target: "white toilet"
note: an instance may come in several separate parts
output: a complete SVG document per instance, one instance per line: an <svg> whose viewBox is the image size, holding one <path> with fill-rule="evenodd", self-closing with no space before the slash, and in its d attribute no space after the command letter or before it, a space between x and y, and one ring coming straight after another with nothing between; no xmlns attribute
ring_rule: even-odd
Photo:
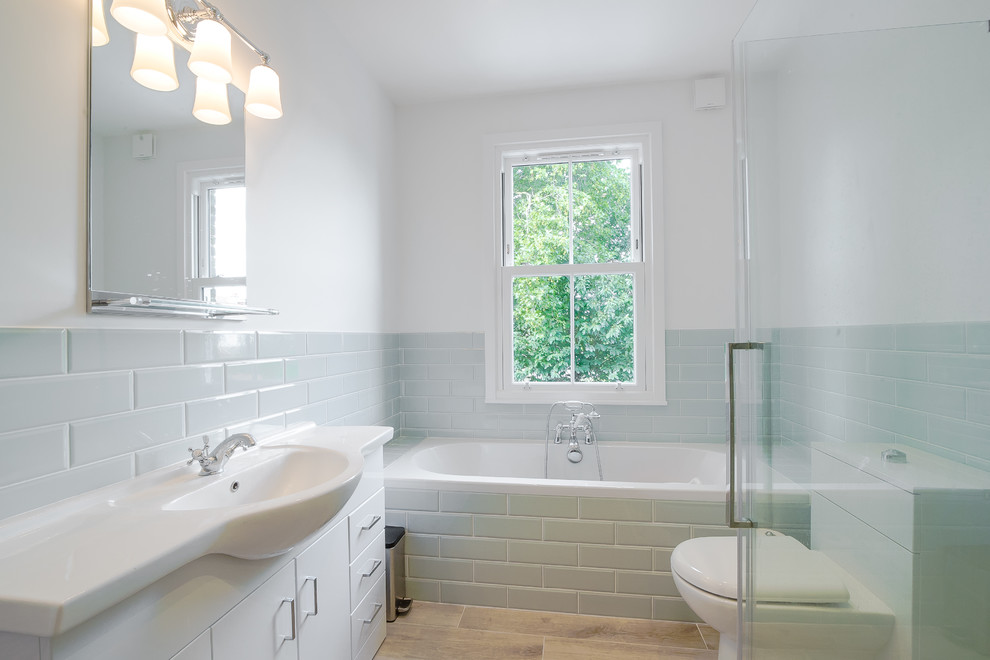
<svg viewBox="0 0 990 660"><path fill-rule="evenodd" d="M757 538L755 580L756 605L753 616L754 660L873 660L887 643L893 630L894 616L882 601L822 553L810 550L794 538L771 531L762 531ZM672 577L680 594L697 615L720 633L719 660L735 660L737 651L737 539L733 537L704 537L681 542L671 554Z"/></svg>

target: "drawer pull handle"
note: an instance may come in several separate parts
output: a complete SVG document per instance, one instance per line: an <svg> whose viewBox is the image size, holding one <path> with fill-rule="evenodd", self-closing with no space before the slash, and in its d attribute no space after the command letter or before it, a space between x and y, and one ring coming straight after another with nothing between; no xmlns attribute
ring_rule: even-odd
<svg viewBox="0 0 990 660"><path fill-rule="evenodd" d="M383 563L381 559L374 559L373 562L373 566L367 572L362 572L361 577L366 578L372 576L378 569L381 565Z"/></svg>
<svg viewBox="0 0 990 660"><path fill-rule="evenodd" d="M282 604L286 603L290 603L291 625L291 635L281 635L283 641L292 641L296 639L297 632L296 623L296 613L295 598L282 598Z"/></svg>
<svg viewBox="0 0 990 660"><path fill-rule="evenodd" d="M378 614L381 610L383 606L383 603L375 603L374 610L370 618L362 619L362 623L369 624L373 622Z"/></svg>
<svg viewBox="0 0 990 660"><path fill-rule="evenodd" d="M381 520L382 516L380 515L375 515L370 518L370 522L365 522L361 527L362 530L368 530L372 528Z"/></svg>
<svg viewBox="0 0 990 660"><path fill-rule="evenodd" d="M314 576L309 576L304 579L303 583L304 587L307 582L312 581L313 585L313 599L314 607L312 611L303 610L304 617L314 616L318 615L319 610L318 603L318 579Z"/></svg>

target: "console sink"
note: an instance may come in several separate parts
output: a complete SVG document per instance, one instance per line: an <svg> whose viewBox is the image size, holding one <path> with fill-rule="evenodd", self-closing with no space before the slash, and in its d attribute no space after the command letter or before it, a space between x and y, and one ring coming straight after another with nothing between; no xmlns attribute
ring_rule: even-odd
<svg viewBox="0 0 990 660"><path fill-rule="evenodd" d="M199 557L217 553L245 559L261 559L283 554L322 528L345 506L363 476L365 453L383 444L393 435L389 427L318 427L307 425L262 440L246 451L237 451L218 475L199 476L197 466L176 464L0 522L0 630L52 638Z"/></svg>

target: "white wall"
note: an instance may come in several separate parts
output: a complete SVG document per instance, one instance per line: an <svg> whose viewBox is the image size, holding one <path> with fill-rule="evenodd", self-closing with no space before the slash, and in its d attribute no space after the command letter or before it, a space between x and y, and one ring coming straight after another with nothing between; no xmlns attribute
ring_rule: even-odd
<svg viewBox="0 0 990 660"><path fill-rule="evenodd" d="M387 300L397 313L395 330L410 332L447 331L480 331L486 327L488 294L494 280L491 217L483 202L491 184L484 181L483 136L492 134L655 121L663 123L663 185L654 203L663 210L666 244L660 248L666 262L667 327L672 329L725 328L733 327L734 293L732 170L732 109L693 111L693 81L671 82L536 94L503 96L400 107L397 111L398 204L400 221L396 243L400 248L392 272L399 274Z"/></svg>
<svg viewBox="0 0 990 660"><path fill-rule="evenodd" d="M293 12L273 11L271 4L260 0L225 0L224 15L272 54L272 64L281 75L285 118L271 122L248 117L247 166L249 185L249 303L281 309L279 317L251 319L240 324L117 317L94 317L86 314L86 53L89 0L52 0L17 4L0 23L0 37L15 56L0 61L5 99L17 99L0 107L4 147L0 173L0 326L168 327L366 331L384 330L383 278L392 220L392 183L393 107L377 86L340 46L319 3L310 3L303 21Z"/></svg>

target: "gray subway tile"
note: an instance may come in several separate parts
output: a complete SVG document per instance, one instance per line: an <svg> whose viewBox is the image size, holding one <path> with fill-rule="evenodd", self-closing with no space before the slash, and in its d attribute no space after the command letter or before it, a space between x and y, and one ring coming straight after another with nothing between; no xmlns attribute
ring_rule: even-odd
<svg viewBox="0 0 990 660"><path fill-rule="evenodd" d="M547 588L572 589L582 591L590 591L615 592L615 571L609 570L578 568L551 566L545 566L544 571L544 583Z"/></svg>
<svg viewBox="0 0 990 660"><path fill-rule="evenodd" d="M476 515L474 519L474 532L477 537L494 537L498 538L538 540L542 539L542 521L538 518L527 518L519 517Z"/></svg>
<svg viewBox="0 0 990 660"><path fill-rule="evenodd" d="M428 602L440 602L440 582L433 580L424 580L407 577L406 584L406 594L410 599Z"/></svg>
<svg viewBox="0 0 990 660"><path fill-rule="evenodd" d="M581 497L580 502L580 519L619 521L634 521L651 522L653 517L652 502L648 500L609 498L601 498Z"/></svg>
<svg viewBox="0 0 990 660"><path fill-rule="evenodd" d="M439 540L439 556L453 558L496 561L507 561L507 541L502 539L496 539L441 536Z"/></svg>
<svg viewBox="0 0 990 660"><path fill-rule="evenodd" d="M24 431L0 434L0 455L4 455L4 459L0 464L0 487L28 480L68 468L68 426L60 425L35 428Z"/></svg>
<svg viewBox="0 0 990 660"><path fill-rule="evenodd" d="M520 586L541 587L543 582L543 567L530 564L517 564L477 561L474 565L474 580L479 583L484 583Z"/></svg>
<svg viewBox="0 0 990 660"><path fill-rule="evenodd" d="M416 555L417 556L440 557L439 547L440 537L433 535L405 534L405 551L408 556ZM389 512L386 512L386 524L391 525L397 524L389 519ZM404 515L398 525L405 527L405 519Z"/></svg>
<svg viewBox="0 0 990 660"><path fill-rule="evenodd" d="M437 490L421 489L410 489L387 487L385 491L385 505L387 509L414 511L420 511L435 512L439 511L439 494Z"/></svg>
<svg viewBox="0 0 990 660"><path fill-rule="evenodd" d="M615 541L618 545L672 548L681 542L690 538L690 528L684 525L617 523L615 531Z"/></svg>
<svg viewBox="0 0 990 660"><path fill-rule="evenodd" d="M437 514L409 512L407 516L407 530L413 533L428 534L451 535L470 536L473 530L472 519L471 515L449 514Z"/></svg>
<svg viewBox="0 0 990 660"><path fill-rule="evenodd" d="M680 597L675 598L671 597L653 597L653 620L676 621L703 623L703 622Z"/></svg>
<svg viewBox="0 0 990 660"><path fill-rule="evenodd" d="M986 354L990 353L990 322L982 322L980 323L970 323L966 324L966 350L968 353L981 354Z"/></svg>
<svg viewBox="0 0 990 660"><path fill-rule="evenodd" d="M495 493L479 493L444 491L440 493L440 511L485 514L498 514L503 515L507 513L506 501L507 495Z"/></svg>
<svg viewBox="0 0 990 660"><path fill-rule="evenodd" d="M508 498L508 512L512 515L534 516L560 518L578 518L578 497L558 496L523 495L510 494Z"/></svg>
<svg viewBox="0 0 990 660"><path fill-rule="evenodd" d="M307 354L312 355L338 353L342 350L343 344L343 337L341 333L331 332L311 332L307 334Z"/></svg>
<svg viewBox="0 0 990 660"><path fill-rule="evenodd" d="M581 593L579 597L579 612L583 614L648 619L652 618L653 609L652 598L644 596L605 594Z"/></svg>
<svg viewBox="0 0 990 660"><path fill-rule="evenodd" d="M546 611L568 613L578 613L578 593L574 591L526 588L518 587L508 587L508 607L515 609Z"/></svg>
<svg viewBox="0 0 990 660"><path fill-rule="evenodd" d="M665 574L652 572L640 572L616 571L616 592L623 594L637 594L653 596L661 596L680 597L670 574Z"/></svg>
<svg viewBox="0 0 990 660"><path fill-rule="evenodd" d="M615 522L603 522L556 520L548 519L543 521L544 533L544 540L553 541L595 543L611 544L615 542Z"/></svg>
<svg viewBox="0 0 990 660"><path fill-rule="evenodd" d="M258 332L258 358L267 358L301 356L306 355L307 343L307 337L305 333L285 332Z"/></svg>
<svg viewBox="0 0 990 660"><path fill-rule="evenodd" d="M725 502L702 502L654 500L653 522L661 523L702 524L725 524Z"/></svg>
<svg viewBox="0 0 990 660"><path fill-rule="evenodd" d="M508 541L508 558L509 562L530 563L549 565L555 565L578 566L578 548L577 544L565 543L518 541Z"/></svg>
<svg viewBox="0 0 990 660"><path fill-rule="evenodd" d="M469 561L416 556L407 556L407 573L411 578L445 580L470 582L473 578L473 563Z"/></svg>
<svg viewBox="0 0 990 660"><path fill-rule="evenodd" d="M499 607L503 608L507 606L507 586L472 584L453 582L441 582L440 587L441 602L448 603L471 605L486 607Z"/></svg>
<svg viewBox="0 0 990 660"><path fill-rule="evenodd" d="M653 561L652 552L649 548L642 548L596 545L579 545L579 566L584 567L637 570L652 570Z"/></svg>

